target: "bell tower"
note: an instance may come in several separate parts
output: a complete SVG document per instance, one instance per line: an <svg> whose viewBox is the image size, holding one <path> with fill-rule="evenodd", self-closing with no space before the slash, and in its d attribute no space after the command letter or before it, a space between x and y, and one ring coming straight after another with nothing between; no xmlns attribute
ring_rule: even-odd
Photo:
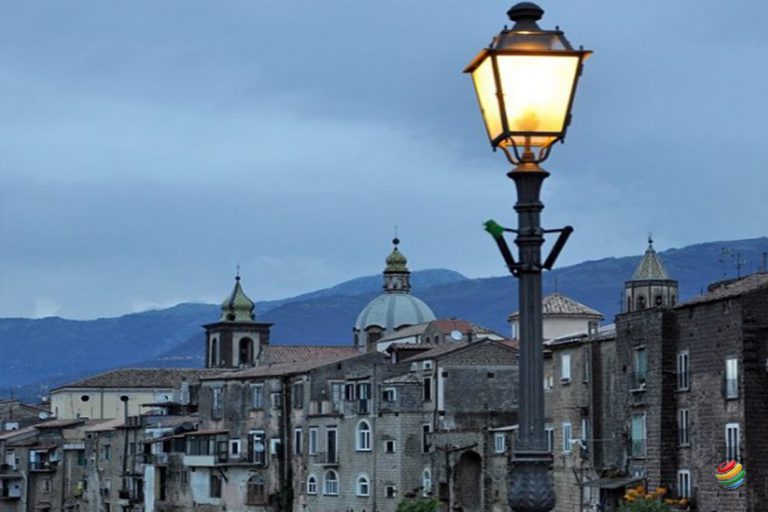
<svg viewBox="0 0 768 512"><path fill-rule="evenodd" d="M649 236L648 243L648 248L630 280L625 282L625 297L624 312L628 312L657 307L672 307L676 305L678 296L678 282L670 277L664 268L660 258L653 246L653 239Z"/></svg>
<svg viewBox="0 0 768 512"><path fill-rule="evenodd" d="M264 346L269 344L270 328L272 324L256 322L255 317L255 304L244 292L240 283L241 279L238 271L233 290L221 305L221 316L218 322L205 325L206 335L206 368L241 368L257 366Z"/></svg>

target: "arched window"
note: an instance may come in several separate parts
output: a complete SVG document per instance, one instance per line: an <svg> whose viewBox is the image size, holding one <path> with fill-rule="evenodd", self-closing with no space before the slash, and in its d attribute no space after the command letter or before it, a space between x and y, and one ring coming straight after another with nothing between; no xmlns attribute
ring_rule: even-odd
<svg viewBox="0 0 768 512"><path fill-rule="evenodd" d="M371 428L369 423L365 420L361 420L357 425L356 436L356 451L371 451Z"/></svg>
<svg viewBox="0 0 768 512"><path fill-rule="evenodd" d="M246 504L251 505L259 505L267 503L266 502L265 481L260 475L252 475L247 482L247 487Z"/></svg>
<svg viewBox="0 0 768 512"><path fill-rule="evenodd" d="M657 295L655 298L655 305L657 306L661 306L663 301L662 297L661 295Z"/></svg>
<svg viewBox="0 0 768 512"><path fill-rule="evenodd" d="M318 491L317 480L317 479L315 475L310 475L307 482L307 493L311 495L316 495Z"/></svg>
<svg viewBox="0 0 768 512"><path fill-rule="evenodd" d="M368 477L365 475L361 475L357 477L356 488L356 492L357 496L370 496L370 483Z"/></svg>
<svg viewBox="0 0 768 512"><path fill-rule="evenodd" d="M645 309L646 307L646 301L645 297L641 295L641 296L638 297L637 302L637 309L640 310Z"/></svg>
<svg viewBox="0 0 768 512"><path fill-rule="evenodd" d="M216 337L211 338L210 345L210 355L209 359L210 363L210 367L214 367L218 366L218 341Z"/></svg>
<svg viewBox="0 0 768 512"><path fill-rule="evenodd" d="M333 470L330 470L325 473L324 479L324 483L323 494L328 495L338 495L339 486L338 477L337 473Z"/></svg>
<svg viewBox="0 0 768 512"><path fill-rule="evenodd" d="M253 363L253 341L249 338L242 338L239 342L239 365L249 365Z"/></svg>
<svg viewBox="0 0 768 512"><path fill-rule="evenodd" d="M422 473L422 496L429 496L432 492L432 480L431 471L429 468L425 468Z"/></svg>

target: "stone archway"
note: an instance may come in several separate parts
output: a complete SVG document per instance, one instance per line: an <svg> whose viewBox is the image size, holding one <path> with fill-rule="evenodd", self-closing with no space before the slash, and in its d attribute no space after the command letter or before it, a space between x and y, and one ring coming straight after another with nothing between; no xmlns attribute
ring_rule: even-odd
<svg viewBox="0 0 768 512"><path fill-rule="evenodd" d="M455 503L458 508L464 512L482 512L482 458L476 451L466 451L461 456L455 468L454 491L455 489Z"/></svg>

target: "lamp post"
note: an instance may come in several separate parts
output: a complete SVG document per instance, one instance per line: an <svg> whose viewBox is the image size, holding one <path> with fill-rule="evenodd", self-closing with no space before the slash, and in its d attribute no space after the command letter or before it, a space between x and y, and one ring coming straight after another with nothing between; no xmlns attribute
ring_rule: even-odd
<svg viewBox="0 0 768 512"><path fill-rule="evenodd" d="M539 216L543 208L539 193L544 180L550 174L538 165L548 157L554 143L563 140L569 122L572 102L583 63L591 52L573 48L560 30L542 30L537 23L544 11L531 1L515 4L507 13L515 25L499 33L488 47L482 50L464 71L471 74L490 142L494 150L500 148L515 168L507 175L515 182L518 198L514 208L518 214L518 229L504 228L493 221L486 222L486 229L494 238L511 273L519 279L520 341L519 427L514 453L510 461L508 496L509 505L515 512L548 512L555 506L555 495L549 468L552 460L548 451L544 428L543 361L541 271L551 268L572 230L570 226L561 229L543 230ZM546 260L542 264L541 251L545 233L559 232L559 236ZM505 232L514 232L519 252L517 262L503 237Z"/></svg>

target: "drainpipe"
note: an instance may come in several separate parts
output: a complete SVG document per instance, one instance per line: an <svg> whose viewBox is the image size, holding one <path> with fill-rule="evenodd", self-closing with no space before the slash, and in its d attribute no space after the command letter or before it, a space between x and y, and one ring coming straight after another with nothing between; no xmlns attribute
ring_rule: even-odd
<svg viewBox="0 0 768 512"><path fill-rule="evenodd" d="M377 471L377 455L376 434L378 431L376 425L376 421L378 417L378 413L374 413L372 416L372 431L373 433L371 441L373 445L372 448L373 464L372 477L369 486L373 490L372 495L372 510L377 511L377 493L376 482L378 482ZM379 394L375 390L377 381L376 377L377 371L377 365L374 363L372 376L371 389L371 411L377 411L378 407L378 398L382 389L378 389ZM375 395L377 399L373 399Z"/></svg>
<svg viewBox="0 0 768 512"><path fill-rule="evenodd" d="M280 509L284 511L290 511L293 503L287 504L282 501L287 497L285 491L292 480L292 476L290 456L292 452L291 420L290 416L291 412L291 388L289 384L289 376L285 376L281 378L283 390L282 397L282 414L280 420L282 432L281 436L283 456L279 459L279 483Z"/></svg>

